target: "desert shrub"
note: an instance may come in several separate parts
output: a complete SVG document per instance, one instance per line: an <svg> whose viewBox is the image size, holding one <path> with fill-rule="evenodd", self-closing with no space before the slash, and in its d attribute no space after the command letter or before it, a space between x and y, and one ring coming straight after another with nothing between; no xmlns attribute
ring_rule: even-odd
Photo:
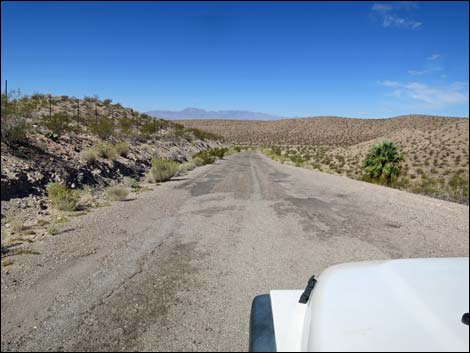
<svg viewBox="0 0 470 353"><path fill-rule="evenodd" d="M213 164L216 160L216 156L212 155L209 151L210 150L204 150L206 151L201 151L193 155L192 157L196 164L199 165Z"/></svg>
<svg viewBox="0 0 470 353"><path fill-rule="evenodd" d="M209 153L217 157L218 158L222 159L227 153L228 152L228 148L214 148L209 150Z"/></svg>
<svg viewBox="0 0 470 353"><path fill-rule="evenodd" d="M89 186L87 186L80 190L79 191L79 198L76 209L74 210L84 210L89 208L93 206L93 204L95 201L95 199L94 195L95 191L96 190Z"/></svg>
<svg viewBox="0 0 470 353"><path fill-rule="evenodd" d="M124 183L129 187L133 189L137 189L141 187L140 186L138 180L134 178L129 177L125 177L124 179Z"/></svg>
<svg viewBox="0 0 470 353"><path fill-rule="evenodd" d="M58 136L60 136L65 132L70 130L70 126L71 118L65 113L54 113L54 114L49 117L49 116L44 119L44 125L54 134Z"/></svg>
<svg viewBox="0 0 470 353"><path fill-rule="evenodd" d="M36 100L44 100L48 97L45 94L35 93L31 95L31 99Z"/></svg>
<svg viewBox="0 0 470 353"><path fill-rule="evenodd" d="M134 124L134 120L130 118L125 117L120 119L119 120L118 124L120 129L123 134L128 134L132 131Z"/></svg>
<svg viewBox="0 0 470 353"><path fill-rule="evenodd" d="M92 164L96 161L98 157L96 149L92 148L89 148L82 150L80 154L80 159L88 164Z"/></svg>
<svg viewBox="0 0 470 353"><path fill-rule="evenodd" d="M1 140L7 144L12 145L26 140L26 136L29 130L29 126L24 118L17 116L13 115L9 116L4 116L2 112L1 125Z"/></svg>
<svg viewBox="0 0 470 353"><path fill-rule="evenodd" d="M102 117L90 124L90 131L102 139L106 140L113 136L114 134L114 123L112 119L108 118Z"/></svg>
<svg viewBox="0 0 470 353"><path fill-rule="evenodd" d="M169 180L174 176L175 176L178 171L179 165L177 162L167 160L159 158L152 158L152 165L148 177L149 181L154 183L159 182L163 182Z"/></svg>
<svg viewBox="0 0 470 353"><path fill-rule="evenodd" d="M193 161L189 162L187 162L180 165L179 167L178 174L181 175L185 175L190 171L196 168L197 166L195 162Z"/></svg>
<svg viewBox="0 0 470 353"><path fill-rule="evenodd" d="M234 149L237 153L241 152L242 148L240 146L236 146L232 148L234 148Z"/></svg>
<svg viewBox="0 0 470 353"><path fill-rule="evenodd" d="M406 177L402 176L404 177L400 177L393 181L390 185L391 187L403 190L408 188L410 185L410 179Z"/></svg>
<svg viewBox="0 0 470 353"><path fill-rule="evenodd" d="M467 204L469 203L469 181L468 176L463 176L459 173L456 173L449 179L448 184L449 193L453 201L462 203Z"/></svg>
<svg viewBox="0 0 470 353"><path fill-rule="evenodd" d="M150 136L155 134L159 131L160 127L160 124L158 120L154 119L151 120L146 122L140 127L140 131L142 135L146 136Z"/></svg>
<svg viewBox="0 0 470 353"><path fill-rule="evenodd" d="M54 208L58 210L67 211L72 211L76 209L79 198L79 195L77 191L68 189L67 187L58 183L50 182L52 183L47 184L46 189L47 191L49 204Z"/></svg>
<svg viewBox="0 0 470 353"><path fill-rule="evenodd" d="M101 158L103 158L111 160L115 160L117 157L117 153L115 148L114 145L108 142L102 142L92 147L95 151L97 156Z"/></svg>
<svg viewBox="0 0 470 353"><path fill-rule="evenodd" d="M404 159L403 155L399 151L393 142L386 142L379 143L372 146L365 160L363 165L365 173L368 174L371 179L379 182L383 182L388 185L395 181L399 177L401 170L401 163Z"/></svg>
<svg viewBox="0 0 470 353"><path fill-rule="evenodd" d="M126 142L118 142L120 143L116 143L114 146L116 152L119 156L126 157L129 151L129 144Z"/></svg>
<svg viewBox="0 0 470 353"><path fill-rule="evenodd" d="M7 144L11 145L22 142L26 140L26 136L29 130L29 125L26 120L31 117L32 112L35 108L36 104L31 104L32 100L26 101L21 99L21 94L18 92L14 92L7 95L2 93L1 98L1 140Z"/></svg>
<svg viewBox="0 0 470 353"><path fill-rule="evenodd" d="M271 149L272 153L279 156L282 154L282 150L281 147L275 146L274 145Z"/></svg>
<svg viewBox="0 0 470 353"><path fill-rule="evenodd" d="M168 134L167 135L168 138L182 139L186 139L188 141L192 141L195 137L195 136L192 130L184 128L183 126L179 124L175 124L175 129L174 129Z"/></svg>
<svg viewBox="0 0 470 353"><path fill-rule="evenodd" d="M103 102L104 105L110 105L112 103L112 99L104 99Z"/></svg>
<svg viewBox="0 0 470 353"><path fill-rule="evenodd" d="M116 186L110 186L105 189L105 193L108 198L113 201L122 201L126 199L128 194L129 194L129 190L127 188Z"/></svg>
<svg viewBox="0 0 470 353"><path fill-rule="evenodd" d="M208 132L194 128L190 129L190 130L195 137L196 138L202 140L220 140L221 138L221 137L213 133Z"/></svg>
<svg viewBox="0 0 470 353"><path fill-rule="evenodd" d="M84 99L85 102L90 103L97 103L98 101L98 97L96 96L85 96Z"/></svg>

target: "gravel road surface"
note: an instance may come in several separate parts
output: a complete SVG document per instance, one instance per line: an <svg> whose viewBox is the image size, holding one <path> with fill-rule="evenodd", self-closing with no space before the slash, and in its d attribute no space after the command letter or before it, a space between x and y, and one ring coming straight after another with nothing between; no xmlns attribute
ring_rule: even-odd
<svg viewBox="0 0 470 353"><path fill-rule="evenodd" d="M158 351L198 350L231 351L247 349L250 305L253 297L273 289L303 289L309 277L334 264L353 261L397 258L469 256L469 207L322 173L279 164L255 152L243 152L195 170L184 176L124 202L118 202L71 221L64 232L31 245L40 255L20 255L12 266L2 268L1 295L1 351L84 350L110 351L131 350Z"/></svg>

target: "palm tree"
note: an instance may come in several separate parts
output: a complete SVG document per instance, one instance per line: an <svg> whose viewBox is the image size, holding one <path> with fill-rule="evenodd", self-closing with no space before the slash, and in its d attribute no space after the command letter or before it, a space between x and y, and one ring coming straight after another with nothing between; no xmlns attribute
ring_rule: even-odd
<svg viewBox="0 0 470 353"><path fill-rule="evenodd" d="M383 181L388 185L390 185L392 181L396 180L400 174L401 169L400 164L405 159L393 142L383 141L385 142L374 144L371 148L364 162L364 168L369 177L374 180Z"/></svg>

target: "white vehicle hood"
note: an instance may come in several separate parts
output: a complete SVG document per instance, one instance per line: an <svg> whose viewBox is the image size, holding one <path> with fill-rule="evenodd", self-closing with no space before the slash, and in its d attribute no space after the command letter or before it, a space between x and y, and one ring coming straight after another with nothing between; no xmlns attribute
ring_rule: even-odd
<svg viewBox="0 0 470 353"><path fill-rule="evenodd" d="M271 291L276 342L278 351L300 350L305 351L469 351L469 327L461 322L463 314L469 312L469 258L451 258L449 259L418 259L355 263L333 266L324 271L319 278L307 304L299 304L290 299L291 309L287 310L281 303L287 304L285 298L298 296L303 291Z"/></svg>

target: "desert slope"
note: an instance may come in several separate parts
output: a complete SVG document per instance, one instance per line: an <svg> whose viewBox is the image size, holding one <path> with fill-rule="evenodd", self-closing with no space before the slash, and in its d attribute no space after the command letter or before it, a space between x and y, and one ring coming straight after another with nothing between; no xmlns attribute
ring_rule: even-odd
<svg viewBox="0 0 470 353"><path fill-rule="evenodd" d="M232 143L263 145L275 144L282 145L312 145L349 146L381 137L389 133L404 130L427 132L447 127L458 125L468 130L468 119L421 115L408 115L385 119L357 119L337 117L318 117L295 119L288 119L273 121L218 120L184 120L180 122L187 127L196 128L219 134Z"/></svg>

